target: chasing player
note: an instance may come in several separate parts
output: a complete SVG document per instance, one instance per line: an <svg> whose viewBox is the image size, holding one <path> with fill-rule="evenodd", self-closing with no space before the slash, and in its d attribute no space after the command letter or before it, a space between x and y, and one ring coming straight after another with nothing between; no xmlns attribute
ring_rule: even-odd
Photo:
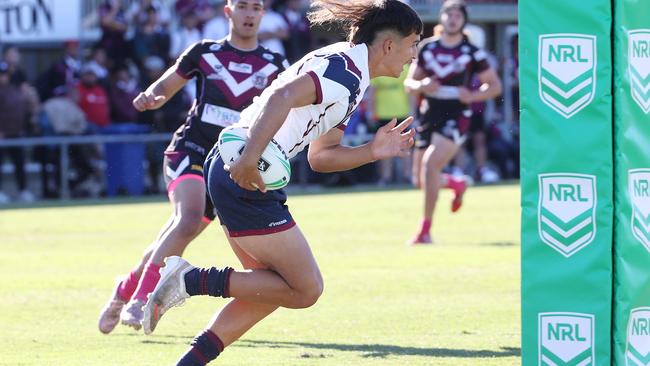
<svg viewBox="0 0 650 366"><path fill-rule="evenodd" d="M163 166L172 213L156 239L146 250L140 263L123 279L119 281L110 299L100 313L99 328L102 333L110 333L120 320L124 324L140 330L143 314L143 307L149 294L155 287L160 277L159 271L165 257L182 254L187 245L215 218L214 208L206 192L203 169L203 164L207 154L216 141L221 130L239 120L241 111L275 79L288 65L283 57L258 45L257 32L264 11L262 0L229 0L223 11L230 23L230 33L224 40L205 40L190 46L166 72L145 91L139 94L133 101L134 107L139 111L159 108L177 92L192 78L197 78L197 98L189 112L186 123L178 129L165 153Z"/></svg>

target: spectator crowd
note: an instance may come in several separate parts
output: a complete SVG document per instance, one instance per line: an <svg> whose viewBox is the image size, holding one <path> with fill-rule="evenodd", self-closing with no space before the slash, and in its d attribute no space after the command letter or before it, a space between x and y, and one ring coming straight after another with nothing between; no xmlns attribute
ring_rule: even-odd
<svg viewBox="0 0 650 366"><path fill-rule="evenodd" d="M159 110L139 113L130 105L133 98L161 75L188 46L202 39L221 39L228 34L228 22L224 15L222 0L179 0L163 2L159 0L107 0L98 5L97 17L102 36L94 42L70 40L64 42L62 56L38 74L30 78L21 65L21 51L19 45L1 44L2 58L0 62L0 105L3 115L0 125L0 140L30 136L77 136L102 133L133 125L145 126L151 132L171 133L182 124L194 98L195 87L191 82ZM61 173L68 182L73 197L97 197L105 192L103 149L102 145L69 145L70 169L62 173L60 167L60 150L58 146L14 147L0 147L0 205L15 200L29 203L37 198L57 198L60 194ZM306 14L309 0L264 0L266 12L259 29L259 38L262 45L286 56L289 62L295 62L320 44L310 29ZM509 139L503 137L497 121L486 121L484 130L476 134L481 136L470 140L468 158L459 157L450 169L488 183L507 178L517 178L518 166L516 133L508 133ZM345 134L355 135L373 132L390 117L391 111L399 110L400 117L412 114L413 105L400 83L394 79L374 81L366 103L352 118ZM370 167L371 172L323 177L308 172L308 179L322 183L355 183L359 181L383 185L410 182L410 162L403 160ZM146 144L147 192L158 193L162 190L160 174L165 142ZM28 184L26 168L28 162L39 168L40 184ZM2 177L15 177L15 193L10 193ZM517 63L514 59L504 63L512 65ZM480 112L485 106L475 106Z"/></svg>

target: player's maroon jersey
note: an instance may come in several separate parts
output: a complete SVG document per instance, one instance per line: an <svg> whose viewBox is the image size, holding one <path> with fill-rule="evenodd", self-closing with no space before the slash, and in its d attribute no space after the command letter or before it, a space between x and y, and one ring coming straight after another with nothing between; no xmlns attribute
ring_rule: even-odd
<svg viewBox="0 0 650 366"><path fill-rule="evenodd" d="M252 103L253 98L261 93L288 65L284 57L261 46L253 50L239 50L224 39L219 41L205 40L189 47L176 61L177 73L185 79L196 78L196 98L185 123L176 132L172 145L182 143L204 156L217 140L220 130L238 121L240 112Z"/></svg>
<svg viewBox="0 0 650 366"><path fill-rule="evenodd" d="M425 95L427 101L425 109L438 108L450 109L449 114L459 113L467 107L458 101L458 91L456 87L463 86L469 89L473 75L488 70L487 54L482 50L471 44L466 38L458 45L450 48L443 45L439 38L431 38L424 41L418 56L418 66L425 71L426 76L435 78L441 85L437 92ZM423 115L428 112L420 110Z"/></svg>

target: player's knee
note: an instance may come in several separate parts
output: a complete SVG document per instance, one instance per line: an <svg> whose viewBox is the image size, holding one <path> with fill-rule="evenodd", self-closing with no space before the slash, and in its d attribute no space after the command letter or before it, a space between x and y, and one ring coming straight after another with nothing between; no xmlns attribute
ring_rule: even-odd
<svg viewBox="0 0 650 366"><path fill-rule="evenodd" d="M175 226L175 230L177 234L186 237L193 237L197 233L201 226L201 222L203 217L203 214L199 212L186 212L181 215L178 218L177 224Z"/></svg>
<svg viewBox="0 0 650 366"><path fill-rule="evenodd" d="M295 308L307 308L313 306L319 299L323 292L324 288L322 280L317 280L308 287L301 291L297 297L296 301Z"/></svg>

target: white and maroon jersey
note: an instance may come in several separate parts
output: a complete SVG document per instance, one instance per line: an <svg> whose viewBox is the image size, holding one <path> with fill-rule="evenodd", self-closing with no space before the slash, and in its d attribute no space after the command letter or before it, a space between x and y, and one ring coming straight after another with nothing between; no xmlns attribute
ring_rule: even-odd
<svg viewBox="0 0 650 366"><path fill-rule="evenodd" d="M423 41L416 64L424 71L426 76L435 78L442 86L434 93L425 95L428 100L427 104L431 108L440 108L463 109L467 107L458 102L458 86L469 88L474 75L482 72L490 68L487 58L487 54L482 50L471 44L466 38L458 45L450 48L443 45L439 38L430 38Z"/></svg>
<svg viewBox="0 0 650 366"><path fill-rule="evenodd" d="M207 40L196 43L188 48L176 61L176 73L185 79L196 78L196 98L185 123L176 132L174 141L188 140L208 150L214 145L222 128L229 126L239 120L240 112L252 103L254 97L258 95L289 65L283 56L272 52L261 46L253 50L239 50L224 39L219 41Z"/></svg>
<svg viewBox="0 0 650 366"><path fill-rule="evenodd" d="M340 42L309 53L282 73L252 104L242 112L241 119L237 125L250 126L257 118L272 93L300 75L307 74L312 78L316 87L317 100L311 105L291 109L285 121L274 137L275 141L279 143L289 158L293 157L301 151L312 141L334 128L345 129L350 116L361 101L369 84L368 55L368 49L365 44L355 45L345 42Z"/></svg>

